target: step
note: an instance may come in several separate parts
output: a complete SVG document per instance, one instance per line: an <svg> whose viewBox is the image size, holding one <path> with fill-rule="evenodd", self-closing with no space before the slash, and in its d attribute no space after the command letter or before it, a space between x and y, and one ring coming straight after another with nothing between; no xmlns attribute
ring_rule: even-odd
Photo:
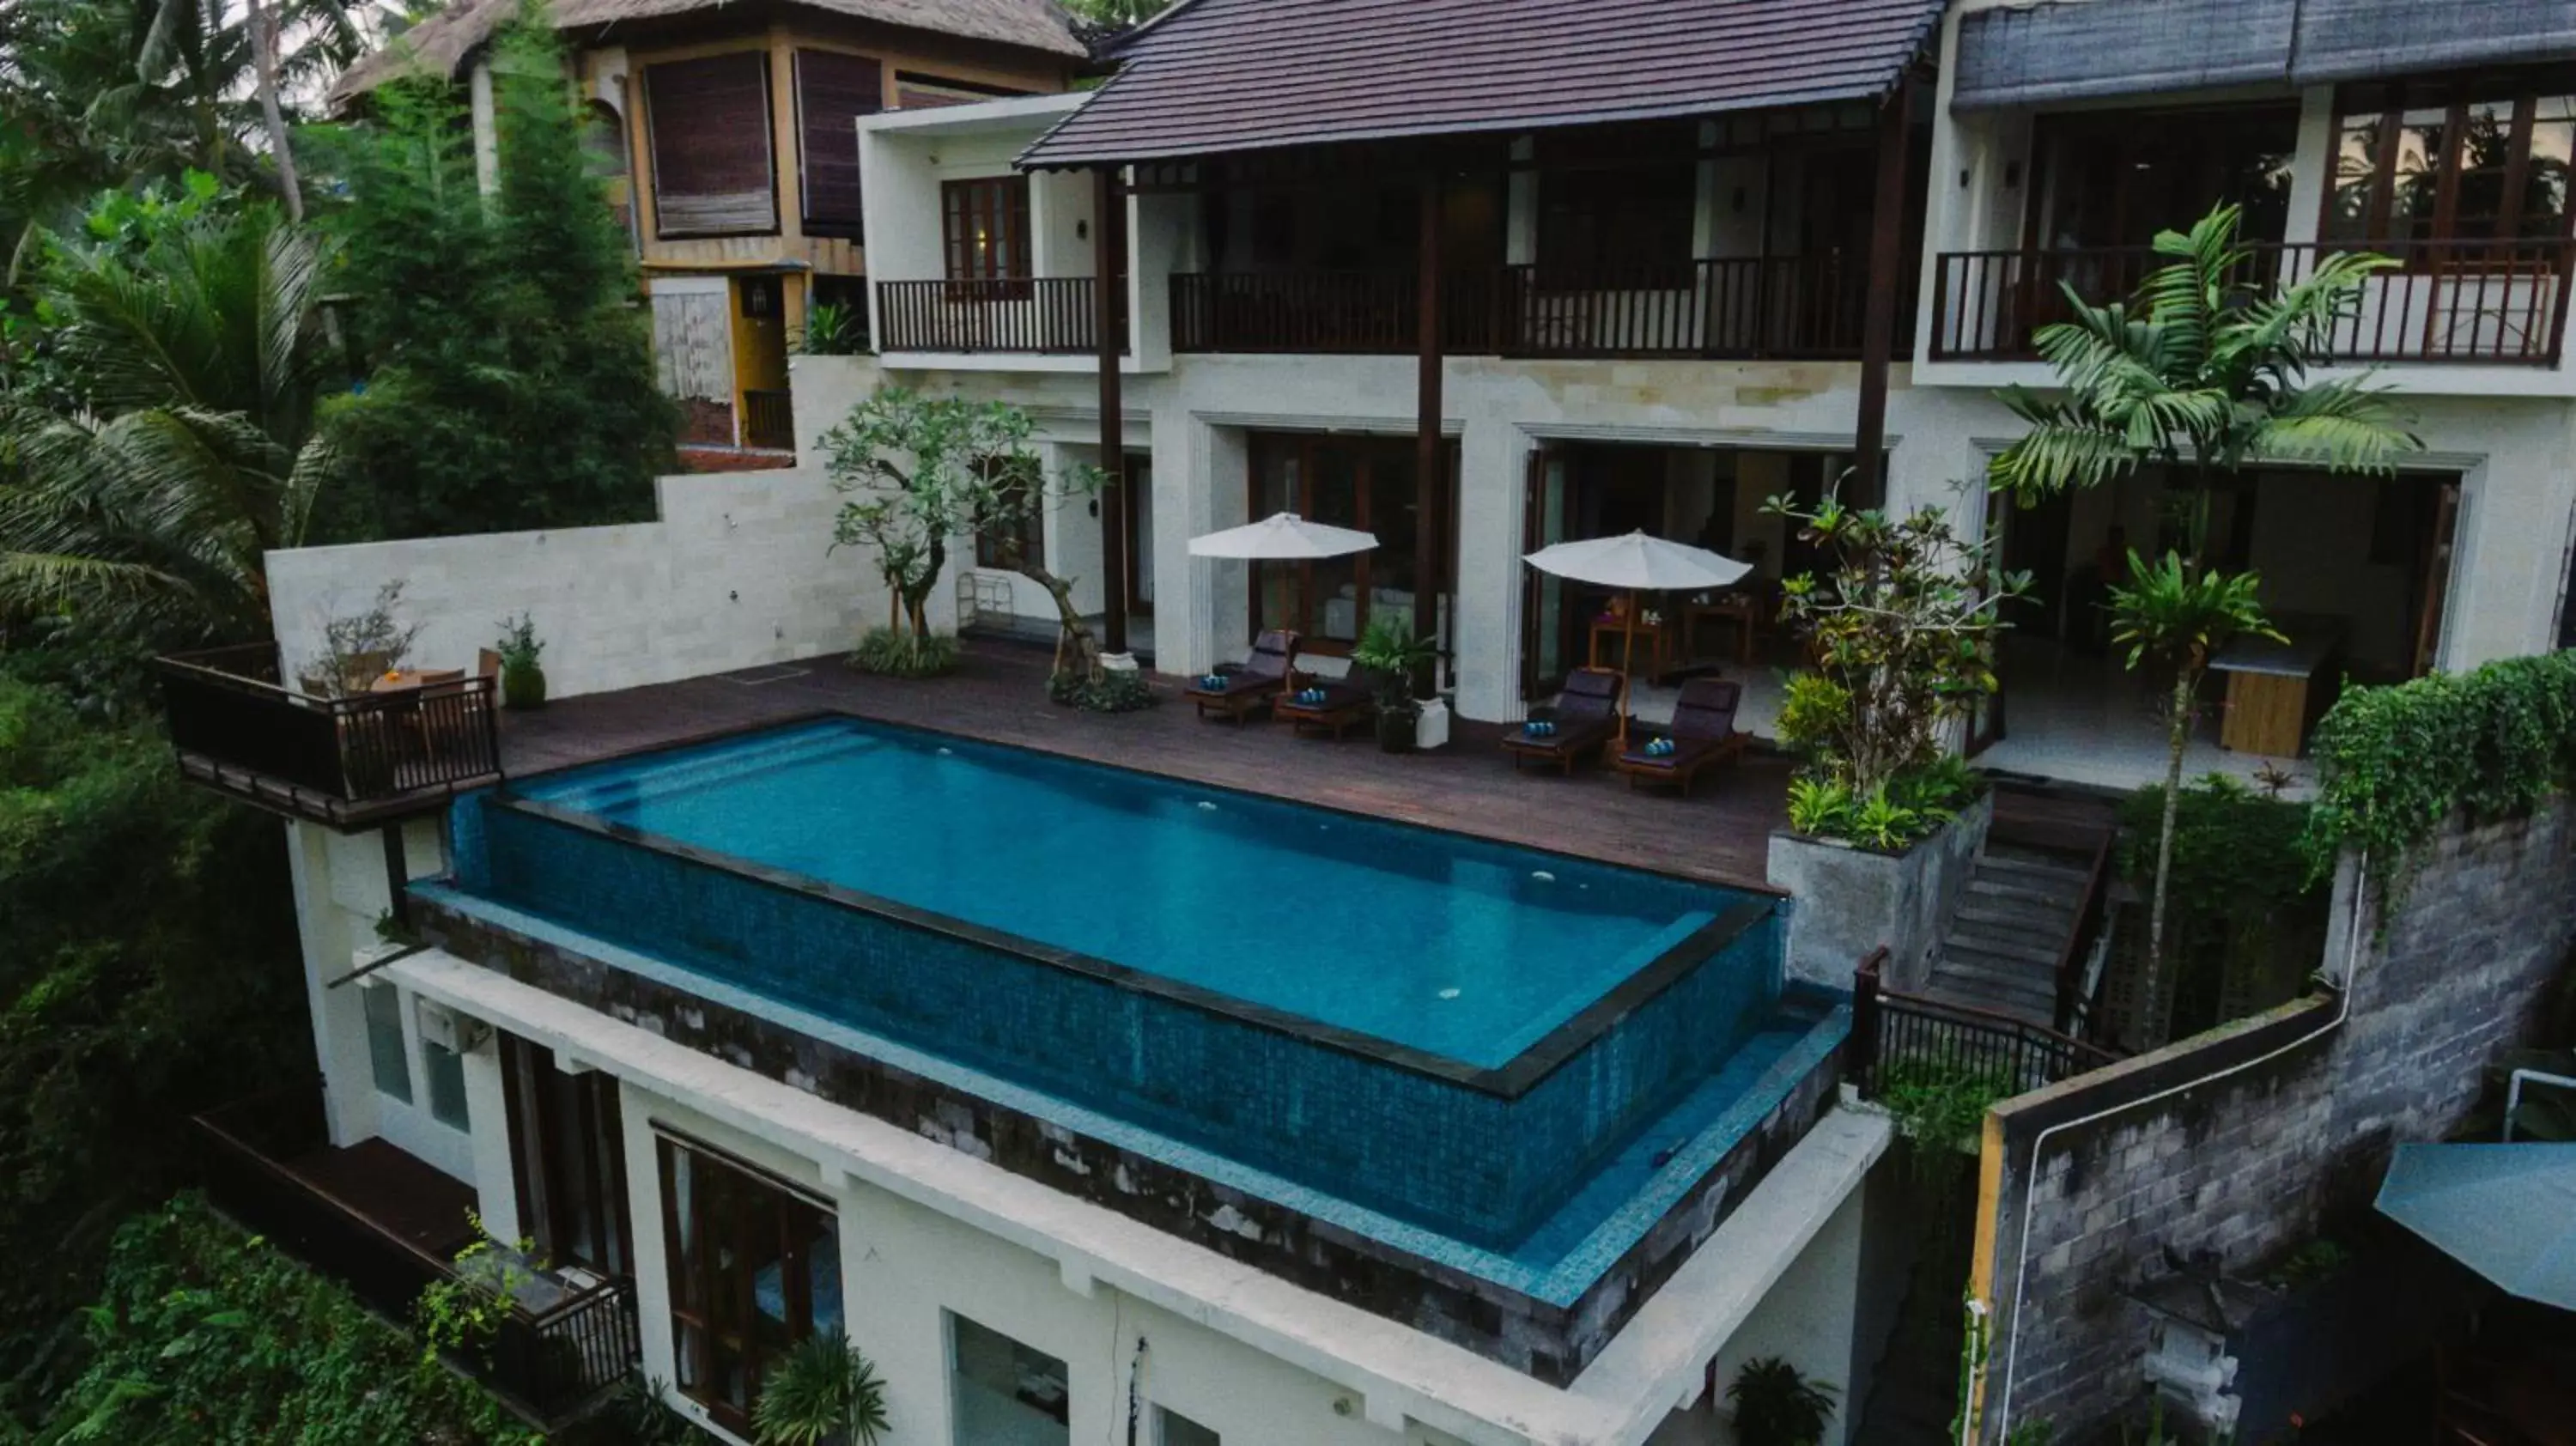
<svg viewBox="0 0 2576 1446"><path fill-rule="evenodd" d="M2059 944L2033 941L2013 934L1978 928L1952 929L1942 942L1942 952L1946 954L1955 950L1969 951L2032 966L2040 972L2053 971L2058 965L2061 951Z"/></svg>
<svg viewBox="0 0 2576 1446"><path fill-rule="evenodd" d="M1982 971L1999 979L2025 981L2032 987L2053 991L2056 984L2053 959L2045 964L2006 955L2000 955L1976 944L1953 940L1944 944L1936 960L1936 968L1949 965Z"/></svg>
<svg viewBox="0 0 2576 1446"><path fill-rule="evenodd" d="M2036 938L2062 939L2073 930L2078 911L2071 906L2058 908L2027 900L1975 897L1963 899L1952 915L1952 929L1967 925L1985 926L1990 931L2027 934Z"/></svg>
<svg viewBox="0 0 2576 1446"><path fill-rule="evenodd" d="M1936 963L1931 973L1931 980L1936 986L1949 982L2045 1000L2053 1005L2055 997L2054 982L1975 961L1944 958Z"/></svg>
<svg viewBox="0 0 2576 1446"><path fill-rule="evenodd" d="M1930 981L1934 998L1946 998L2029 1019L2044 1026L2053 1020L2056 1002L2053 993L2044 993L2007 982L1999 982L1990 977L1957 971L1946 972L1936 971Z"/></svg>
<svg viewBox="0 0 2576 1446"><path fill-rule="evenodd" d="M2072 915L2080 900L2080 891L2072 889L2056 889L2014 880L1973 876L1964 888L1966 893L2002 900L2010 900L2062 910Z"/></svg>
<svg viewBox="0 0 2576 1446"><path fill-rule="evenodd" d="M2091 877L2086 868L2049 859L1989 853L1978 859L1976 873L2026 882L2062 885L2080 892Z"/></svg>

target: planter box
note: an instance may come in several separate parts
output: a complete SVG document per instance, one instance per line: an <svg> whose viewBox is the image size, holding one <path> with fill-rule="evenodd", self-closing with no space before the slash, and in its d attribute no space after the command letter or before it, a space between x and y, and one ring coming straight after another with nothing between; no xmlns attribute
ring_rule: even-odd
<svg viewBox="0 0 2576 1446"><path fill-rule="evenodd" d="M1767 860L1767 881L1793 896L1788 913L1786 967L1791 976L1846 990L1861 959L1882 945L1891 951L1883 980L1888 989L1914 994L1924 987L1942 929L1981 852L1993 814L1991 792L1901 857L1873 853L1839 841L1808 837L1782 829L1771 834Z"/></svg>

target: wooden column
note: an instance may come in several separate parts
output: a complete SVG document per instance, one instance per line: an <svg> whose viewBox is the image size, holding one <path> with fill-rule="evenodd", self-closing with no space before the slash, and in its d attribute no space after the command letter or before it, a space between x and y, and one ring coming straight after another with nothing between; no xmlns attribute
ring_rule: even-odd
<svg viewBox="0 0 2576 1446"><path fill-rule="evenodd" d="M1097 349L1100 425L1099 464L1105 476L1097 503L1101 529L1104 651L1117 654L1128 650L1125 577L1126 535L1124 499L1121 298L1125 270L1125 192L1115 167L1101 167L1094 172L1095 326Z"/></svg>
<svg viewBox="0 0 2576 1446"><path fill-rule="evenodd" d="M1889 372L1893 357L1899 298L1904 289L1903 229L1910 156L1910 114L1917 83L1910 69L1885 104L1880 123L1863 346L1863 369L1853 471L1853 495L1875 507L1885 502L1884 456Z"/></svg>
<svg viewBox="0 0 2576 1446"><path fill-rule="evenodd" d="M1444 530L1441 512L1446 493L1445 463L1441 420L1443 404L1442 311L1442 172L1436 164L1426 171L1420 200L1418 301L1417 518L1414 628L1417 636L1434 634L1438 624L1438 585Z"/></svg>

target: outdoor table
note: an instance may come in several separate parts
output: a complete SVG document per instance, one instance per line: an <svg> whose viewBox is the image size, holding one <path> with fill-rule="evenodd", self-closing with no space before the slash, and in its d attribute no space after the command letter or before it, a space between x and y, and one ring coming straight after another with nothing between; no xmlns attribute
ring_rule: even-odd
<svg viewBox="0 0 2576 1446"><path fill-rule="evenodd" d="M462 681L465 675L462 669L417 669L389 671L378 676L369 686L370 693L384 694L395 693L440 684Z"/></svg>

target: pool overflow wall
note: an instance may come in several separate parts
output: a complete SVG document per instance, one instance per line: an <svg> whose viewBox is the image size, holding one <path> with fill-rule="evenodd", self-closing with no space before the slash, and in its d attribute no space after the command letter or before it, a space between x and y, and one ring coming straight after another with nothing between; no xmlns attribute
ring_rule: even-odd
<svg viewBox="0 0 2576 1446"><path fill-rule="evenodd" d="M458 883L469 891L803 1011L1098 1110L1322 1191L1493 1248L1507 1248L1568 1199L1599 1161L1739 1049L1779 1006L1781 941L1775 901L1751 897L1722 912L1503 1066L1486 1070L1061 949L650 835L535 800L487 796L458 810ZM1211 947L1269 947L1228 930Z"/></svg>
<svg viewBox="0 0 2576 1446"><path fill-rule="evenodd" d="M1337 1300L1397 1321L1556 1386L1569 1386L1662 1284L1702 1245L1829 1108L1839 1082L1840 1050L1826 1048L1657 1219L1574 1294L1541 1299L1417 1250L1350 1230L1292 1204L1253 1194L1170 1163L608 963L562 943L531 937L434 898L414 896L414 923L427 941L455 955L740 1067L789 1083ZM1370 1121L1365 1131L1410 1138Z"/></svg>

